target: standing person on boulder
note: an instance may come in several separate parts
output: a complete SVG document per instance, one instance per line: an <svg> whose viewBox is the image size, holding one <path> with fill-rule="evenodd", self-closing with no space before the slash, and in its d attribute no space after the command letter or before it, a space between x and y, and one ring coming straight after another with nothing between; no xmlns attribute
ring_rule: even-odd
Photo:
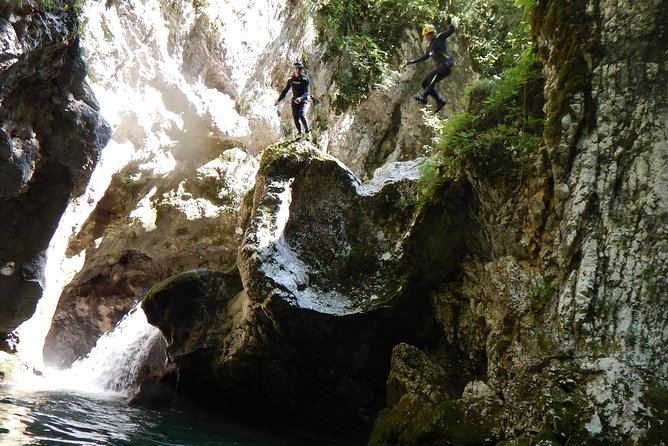
<svg viewBox="0 0 668 446"><path fill-rule="evenodd" d="M431 57L434 62L435 68L427 74L421 84L424 90L422 94L415 95L414 99L424 104L427 104L427 96L433 97L436 102L436 107L435 112L439 111L446 105L447 101L438 94L435 89L435 84L451 74L451 68L455 65L455 60L449 53L446 39L454 33L455 29L451 22L451 18L447 18L448 30L437 35L435 26L429 24L424 26L422 35L429 43L425 54L416 59L407 61L404 65L409 65L424 61Z"/></svg>
<svg viewBox="0 0 668 446"><path fill-rule="evenodd" d="M278 98L275 102L276 107L287 94L288 90L292 89L292 96L291 103L293 120L297 130L297 140L302 140L302 123L304 127L306 141L310 139L310 131L308 122L305 116L309 106L310 82L308 76L303 73L303 66L301 62L297 61L293 64L295 74L288 78L286 86L281 92Z"/></svg>

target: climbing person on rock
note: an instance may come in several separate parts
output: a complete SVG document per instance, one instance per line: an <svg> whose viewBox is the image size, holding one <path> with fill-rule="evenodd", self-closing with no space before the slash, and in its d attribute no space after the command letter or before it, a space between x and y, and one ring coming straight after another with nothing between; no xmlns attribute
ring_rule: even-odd
<svg viewBox="0 0 668 446"><path fill-rule="evenodd" d="M451 70L455 63L454 59L449 53L446 39L454 33L455 29L451 22L451 18L448 17L447 22L449 29L437 35L435 26L429 24L424 26L422 35L429 43L424 55L416 59L407 61L402 67L424 61L431 57L434 62L435 68L427 74L421 84L424 90L421 94L415 95L414 99L424 104L427 104L427 96L433 97L436 102L436 107L435 112L439 111L446 105L447 101L438 94L435 88L435 84L451 74Z"/></svg>
<svg viewBox="0 0 668 446"><path fill-rule="evenodd" d="M286 86L281 92L278 98L275 102L276 107L292 87L292 96L291 103L293 120L297 130L297 140L302 140L302 123L304 128L306 140L310 140L310 131L306 115L309 106L310 82L308 76L303 73L303 66L301 62L297 61L293 64L295 74L288 78Z"/></svg>

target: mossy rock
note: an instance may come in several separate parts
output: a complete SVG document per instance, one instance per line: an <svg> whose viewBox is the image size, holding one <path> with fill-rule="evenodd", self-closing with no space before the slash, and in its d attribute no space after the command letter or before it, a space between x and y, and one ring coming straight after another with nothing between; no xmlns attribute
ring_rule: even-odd
<svg viewBox="0 0 668 446"><path fill-rule="evenodd" d="M649 422L649 427L643 441L647 444L665 444L668 439L668 389L665 385L655 384L651 384L645 392L644 399L646 404L650 411L651 415Z"/></svg>
<svg viewBox="0 0 668 446"><path fill-rule="evenodd" d="M152 287L146 294L142 301L142 306L154 299L156 295L172 291L181 288L188 288L202 284L202 276L207 272L204 270L198 270L194 271L190 271L172 276L160 282Z"/></svg>
<svg viewBox="0 0 668 446"><path fill-rule="evenodd" d="M447 400L436 406L425 405L412 400L406 395L394 407L380 415L368 444L370 446L396 445L401 446L428 445L439 445L476 446L494 443L490 427L490 420L471 414L466 414L458 401L454 400Z"/></svg>
<svg viewBox="0 0 668 446"><path fill-rule="evenodd" d="M288 176L293 174L303 167L304 163L315 158L319 158L319 152L313 150L313 146L309 142L289 141L282 141L266 148L262 153L260 163L259 173L264 176L268 176L278 172L285 176ZM327 157L323 155L320 159L326 159Z"/></svg>
<svg viewBox="0 0 668 446"><path fill-rule="evenodd" d="M151 288L141 303L149 323L159 328L168 342L168 351L173 359L179 355L219 344L218 321L225 316L225 309L228 301L243 289L237 270L229 273L206 270L196 270L173 276Z"/></svg>

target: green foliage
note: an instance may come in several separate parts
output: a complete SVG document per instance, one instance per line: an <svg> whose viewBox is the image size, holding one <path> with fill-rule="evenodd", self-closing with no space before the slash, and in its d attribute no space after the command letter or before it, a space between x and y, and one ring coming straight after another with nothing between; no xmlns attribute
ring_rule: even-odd
<svg viewBox="0 0 668 446"><path fill-rule="evenodd" d="M425 203L433 192L435 190L443 183L444 179L439 168L439 164L433 160L429 160L421 165L419 169L421 175L417 185L418 193L418 203L421 204Z"/></svg>
<svg viewBox="0 0 668 446"><path fill-rule="evenodd" d="M385 77L387 69L385 62L388 58L388 54L379 47L372 37L361 35L344 36L340 42L342 53L348 55L341 62L338 77L340 92L334 100L333 104L336 110L345 110L347 106L364 100L372 87L378 82Z"/></svg>
<svg viewBox="0 0 668 446"><path fill-rule="evenodd" d="M333 76L339 85L339 92L333 104L337 110L343 110L364 100L372 88L382 83L388 70L389 63L405 38L405 30L412 28L417 28L434 16L438 8L438 1L402 0L330 0L323 3L316 16L316 25L319 41L327 44L324 59L340 59L341 69Z"/></svg>
<svg viewBox="0 0 668 446"><path fill-rule="evenodd" d="M448 176L456 176L464 167L470 167L491 177L499 176L509 179L514 179L525 173L542 142L543 125L542 102L535 99L541 97L542 87L542 76L535 61L532 48L527 48L515 66L506 70L501 78L480 81L471 86L466 93L468 100L467 110L456 114L438 129L440 136L438 144L440 162L444 167L444 173Z"/></svg>
<svg viewBox="0 0 668 446"><path fill-rule="evenodd" d="M647 295L650 299L654 299L659 297L663 293L665 286L665 280L661 276L657 274L653 267L648 269L644 270L642 274L644 285Z"/></svg>
<svg viewBox="0 0 668 446"><path fill-rule="evenodd" d="M77 15L81 13L82 9L83 0L5 0L0 2L0 14L5 10L8 10L14 12L37 10L49 11L53 13L74 11Z"/></svg>
<svg viewBox="0 0 668 446"><path fill-rule="evenodd" d="M550 396L550 404L547 417L552 420L550 424L554 429L558 439L571 439L577 444L583 444L590 439L587 431L585 425L591 418L593 414L593 410L590 406L586 395L581 390L564 390L562 389L553 391Z"/></svg>
<svg viewBox="0 0 668 446"><path fill-rule="evenodd" d="M536 0L451 0L451 10L456 18L458 33L462 34L471 43L469 48L474 64L474 68L484 76L498 75L507 67L516 62L527 48L531 45L532 40L528 20L529 15L534 6Z"/></svg>
<svg viewBox="0 0 668 446"><path fill-rule="evenodd" d="M447 16L453 16L457 27L457 32L469 42L469 51L473 59L475 68L485 76L498 75L507 67L514 64L531 44L531 35L528 23L528 18L536 0L451 0L447 2L432 0L423 1L417 0L330 0L322 3L316 15L316 25L319 41L326 44L324 59L340 59L341 69L334 74L334 79L339 85L339 92L334 101L334 107L338 110L343 110L364 100L372 89L381 84L386 77L392 58L406 38L406 31L410 29L418 30L426 23L434 23L438 29L443 29Z"/></svg>
<svg viewBox="0 0 668 446"><path fill-rule="evenodd" d="M532 285L532 292L535 300L541 307L548 304L554 300L558 293L558 289L550 282L542 278L537 278Z"/></svg>

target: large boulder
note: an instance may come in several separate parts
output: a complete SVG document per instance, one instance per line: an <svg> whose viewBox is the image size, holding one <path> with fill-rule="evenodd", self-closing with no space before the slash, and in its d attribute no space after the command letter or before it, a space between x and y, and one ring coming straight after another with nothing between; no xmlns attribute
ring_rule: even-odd
<svg viewBox="0 0 668 446"><path fill-rule="evenodd" d="M225 273L201 269L182 273L169 278L153 287L141 302L149 323L159 328L168 343L167 353L171 362L158 379L150 379L142 383L140 391L131 401L136 406L167 408L179 403L175 398L185 400L184 405L196 406L198 410L220 406L220 383L215 369L219 355L225 344L225 338L230 335L232 320L239 326L239 318L244 319L239 304L243 297L243 287L237 271ZM174 380L175 373L179 379ZM176 385L178 380L178 393Z"/></svg>
<svg viewBox="0 0 668 446"><path fill-rule="evenodd" d="M62 213L72 197L82 193L102 148L110 138L110 128L98 113L99 108L94 96L85 81L86 71L79 53L78 22L74 11L34 9L29 1L19 8L12 2L5 2L0 8L0 229L4 237L0 249L0 303L3 309L0 319L0 339L4 340L7 334L31 316L42 291L40 283L43 273L45 252Z"/></svg>
<svg viewBox="0 0 668 446"><path fill-rule="evenodd" d="M189 272L151 290L143 305L150 321L161 329L170 343L168 351L183 376L191 376L188 387L179 382L179 397L206 401L218 409L265 416L294 428L340 434L342 427L354 439L366 434L385 396L384 383L393 346L403 340L424 344L434 333L435 323L428 308L428 295L419 293L427 277L420 268L433 256L430 250L420 265L407 264L402 253L412 251L416 238L425 237L417 228L437 217L420 213L420 161L393 164L378 172L373 182L361 183L344 165L308 144L286 143L270 147L264 152L253 195L248 197L242 221L243 232L237 260L243 292L229 292L240 288L236 278L227 276L220 286L216 273ZM443 275L451 274L461 254L459 233L466 212L454 208L465 203L466 190L456 183L446 195L452 199L442 212L453 225L445 240L434 240L434 245L442 247L433 261L439 264Z"/></svg>

